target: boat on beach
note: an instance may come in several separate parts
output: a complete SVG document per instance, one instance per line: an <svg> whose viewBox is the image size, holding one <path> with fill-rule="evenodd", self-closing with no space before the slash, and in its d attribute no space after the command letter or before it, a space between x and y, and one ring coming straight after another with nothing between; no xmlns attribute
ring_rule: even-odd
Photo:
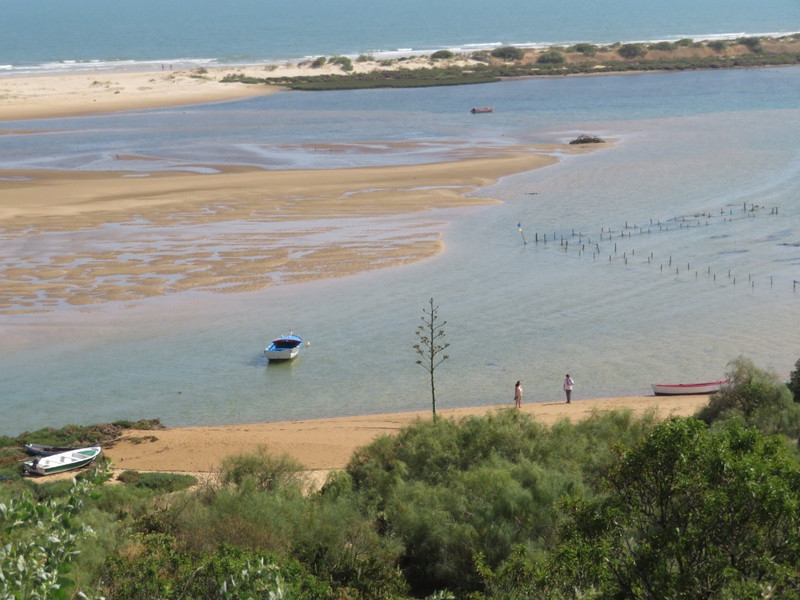
<svg viewBox="0 0 800 600"><path fill-rule="evenodd" d="M52 446L35 443L26 443L24 448L26 453L31 456L48 456L80 449L80 446L67 446L63 447L57 446Z"/></svg>
<svg viewBox="0 0 800 600"><path fill-rule="evenodd" d="M268 361L283 361L295 358L299 353L303 342L301 338L291 332L287 335L281 336L273 340L265 350L265 355Z"/></svg>
<svg viewBox="0 0 800 600"><path fill-rule="evenodd" d="M475 114L482 113L489 113L493 112L493 107L474 107L471 109L471 113Z"/></svg>
<svg viewBox="0 0 800 600"><path fill-rule="evenodd" d="M85 467L91 464L99 455L101 451L101 446L94 446L90 447L76 449L48 456L36 457L33 460L24 462L23 466L27 474L44 475L48 475Z"/></svg>
<svg viewBox="0 0 800 600"><path fill-rule="evenodd" d="M655 395L677 395L712 394L717 392L726 384L730 381L726 379L717 381L694 383L664 384L650 384Z"/></svg>

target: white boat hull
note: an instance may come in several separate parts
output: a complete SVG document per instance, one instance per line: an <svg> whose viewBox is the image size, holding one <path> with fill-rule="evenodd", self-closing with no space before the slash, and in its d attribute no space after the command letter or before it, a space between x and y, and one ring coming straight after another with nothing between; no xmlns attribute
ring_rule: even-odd
<svg viewBox="0 0 800 600"><path fill-rule="evenodd" d="M29 473L41 475L47 475L71 470L81 468L87 466L93 462L101 452L101 448L97 445L92 447L82 448L43 457L38 457L33 460L24 463L25 470Z"/></svg>
<svg viewBox="0 0 800 600"><path fill-rule="evenodd" d="M299 353L303 343L300 337L291 333L288 335L282 336L273 340L271 344L264 351L266 357L268 361L287 361L295 358Z"/></svg>
<svg viewBox="0 0 800 600"><path fill-rule="evenodd" d="M295 358L299 353L299 347L293 349L275 350L265 350L265 355L268 360L289 360Z"/></svg>
<svg viewBox="0 0 800 600"><path fill-rule="evenodd" d="M655 395L696 395L712 394L718 392L722 386L728 383L728 380L721 380L721 381L697 383L685 384L650 384Z"/></svg>

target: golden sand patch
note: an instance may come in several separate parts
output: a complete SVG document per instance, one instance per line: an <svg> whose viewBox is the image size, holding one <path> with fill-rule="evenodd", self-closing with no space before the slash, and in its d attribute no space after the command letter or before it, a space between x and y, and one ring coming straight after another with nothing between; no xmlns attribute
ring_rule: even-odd
<svg viewBox="0 0 800 600"><path fill-rule="evenodd" d="M454 162L398 167L350 169L331 171L268 171L235 167L210 174L157 172L142 178L125 178L123 173L24 172L5 178L0 172L0 243L26 250L24 254L8 250L0 261L0 314L54 310L63 304L80 306L104 302L128 302L190 290L225 293L257 290L271 285L340 276L422 260L441 251L442 217L419 219L427 209L471 206L495 202L489 198L471 197L467 194L506 175L556 162L541 148L474 149L471 158ZM390 216L415 214L413 219L385 219Z"/></svg>

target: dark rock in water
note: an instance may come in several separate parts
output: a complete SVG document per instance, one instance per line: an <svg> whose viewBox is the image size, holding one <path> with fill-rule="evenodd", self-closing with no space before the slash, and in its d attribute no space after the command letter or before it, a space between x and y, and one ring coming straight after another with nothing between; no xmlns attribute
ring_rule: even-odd
<svg viewBox="0 0 800 600"><path fill-rule="evenodd" d="M604 143L606 141L597 136L592 136L581 134L575 139L568 143L573 144Z"/></svg>

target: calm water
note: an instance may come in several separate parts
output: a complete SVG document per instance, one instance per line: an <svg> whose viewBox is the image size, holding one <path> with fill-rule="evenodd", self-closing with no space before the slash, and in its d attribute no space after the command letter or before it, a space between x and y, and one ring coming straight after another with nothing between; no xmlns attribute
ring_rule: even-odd
<svg viewBox="0 0 800 600"><path fill-rule="evenodd" d="M435 221L444 232L446 253L422 263L335 280L276 287L255 293L219 296L194 293L124 305L110 304L33 316L0 315L3 344L0 376L1 432L11 434L41 426L157 416L170 425L248 422L429 408L426 372L415 364L414 331L428 299L434 297L445 320L450 358L437 372L439 407L511 402L514 381L523 380L527 402L560 400L564 372L576 378L576 397L650 393L651 382L698 380L722 376L727 362L742 354L787 378L799 354L800 295L791 283L800 278L800 67L741 71L518 81L466 88L313 94L286 93L232 104L21 124L49 130L41 136L0 136L3 169L9 167L9 148L19 149L16 165L103 169L111 151L159 155L169 169L212 156L266 166L343 166L298 146L276 165L277 145L315 141L436 141L438 150L490 141L500 143L565 141L584 131L616 139L617 146L582 156L566 156L555 166L506 178L480 194L505 200L502 205L412 215L395 219L410 226ZM266 366L261 353L268 339L291 328L312 343L291 365ZM431 160L426 153L386 152L380 160L387 163ZM478 97L490 99L497 112L475 118L465 110ZM374 154L348 155L348 164L373 164ZM14 256L14 242L0 239L3 256ZM211 239L222 234L211 227L202 233Z"/></svg>
<svg viewBox="0 0 800 600"><path fill-rule="evenodd" d="M523 380L526 402L560 400L564 372L576 378L576 398L649 393L650 382L699 380L722 376L727 362L742 354L787 378L798 356L800 253L800 68L535 80L441 89L282 94L218 105L0 125L4 129L40 129L40 135L0 135L0 169L115 169L115 153L159 157L130 167L144 171L223 163L259 165L265 168L321 168L428 162L475 145L566 141L585 131L616 140L616 146L584 156L565 156L557 166L508 177L480 194L504 200L504 204L392 218L389 226L433 226L443 231L446 253L422 263L344 278L224 296L192 293L140 302L65 309L39 315L0 315L0 435L65 424L157 417L169 425L236 423L430 408L427 373L415 363L415 329L428 299L434 297L445 320L450 357L436 373L439 407L511 403L514 381ZM609 42L800 30L800 5L793 0L736 6L718 1L644 4L625 1L608 4L505 1L493 4L492 19L485 18L485 3L408 2L282 3L242 0L229 3L84 0L10 0L0 21L0 68L9 73L144 67L161 62L216 63L267 62L320 54L380 52L580 41ZM291 328L312 343L294 364L266 366L261 351L270 338ZM77 236L29 236L23 253L47 257L49 243L81 243ZM317 153L313 144L368 143L384 152ZM381 229L386 223L367 220L348 223L343 236ZM22 253L17 241L0 234L0 261ZM227 232L209 226L192 234L222 240ZM492 115L470 116L469 106L495 105ZM402 151L391 143L418 140L426 144Z"/></svg>

